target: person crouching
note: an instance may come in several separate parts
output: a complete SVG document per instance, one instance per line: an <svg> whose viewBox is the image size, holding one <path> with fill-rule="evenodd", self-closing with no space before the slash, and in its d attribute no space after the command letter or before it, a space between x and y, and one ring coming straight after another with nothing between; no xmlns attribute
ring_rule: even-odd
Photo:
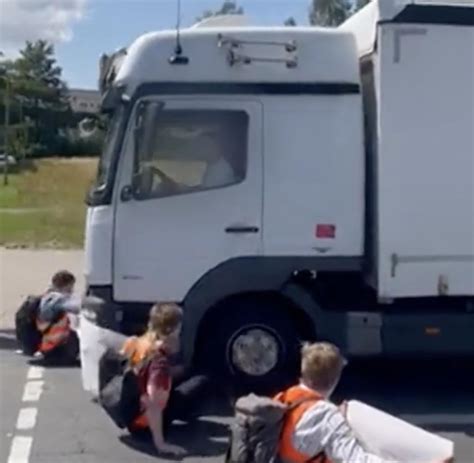
<svg viewBox="0 0 474 463"><path fill-rule="evenodd" d="M36 324L38 330L41 334L41 341L38 350L45 360L67 362L71 362L77 360L79 349L79 341L77 335L71 328L69 314L77 315L80 310L80 304L72 298L73 293L76 280L73 274L68 271L64 270L58 272L52 277L51 286L41 298Z"/></svg>
<svg viewBox="0 0 474 463"><path fill-rule="evenodd" d="M176 445L172 445L165 440L164 434L169 424L176 418L182 418L197 401L196 396L201 393L207 381L206 376L193 376L178 384L177 378L184 375L184 369L177 365L173 367L172 358L178 354L180 349L180 337L183 315L182 309L174 303L158 303L151 308L147 330L142 336L128 338L124 345L122 352L128 359L138 378L141 400L140 412L128 429L133 433L138 433L142 430L150 429L156 449L160 453L171 454L179 457L186 453L184 449Z"/></svg>
<svg viewBox="0 0 474 463"><path fill-rule="evenodd" d="M301 379L299 384L277 395L275 399L290 406L290 410L285 417L282 433L280 437L279 454L281 461L295 463L393 463L393 460L387 460L366 451L356 437L345 417L344 410L333 404L329 400L339 381L346 362L337 347L329 343L322 342L306 345L302 348ZM430 463L448 463L444 459Z"/></svg>

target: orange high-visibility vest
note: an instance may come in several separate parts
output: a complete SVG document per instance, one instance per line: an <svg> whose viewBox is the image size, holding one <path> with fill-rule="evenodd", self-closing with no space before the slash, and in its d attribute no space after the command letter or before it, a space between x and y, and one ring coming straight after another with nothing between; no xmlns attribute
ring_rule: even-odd
<svg viewBox="0 0 474 463"><path fill-rule="evenodd" d="M128 357L132 367L138 366L149 354L153 346L153 344L145 338L135 337L131 337L126 340L122 350L123 354ZM147 429L149 426L148 419L145 413L141 413L132 422L129 427L131 431L139 431Z"/></svg>
<svg viewBox="0 0 474 463"><path fill-rule="evenodd" d="M282 431L280 438L279 449L279 456L283 462L288 463L331 463L323 453L316 456L305 455L296 450L293 445L293 437L297 425L307 410L313 406L319 401L324 399L319 394L301 386L295 386L277 395L275 399L289 406L300 403L292 408L286 413Z"/></svg>
<svg viewBox="0 0 474 463"><path fill-rule="evenodd" d="M124 344L122 350L123 354L129 358L131 366L135 367L145 360L145 359L150 353L153 347L153 343L150 342L147 338L137 337L134 336L127 339Z"/></svg>
<svg viewBox="0 0 474 463"><path fill-rule="evenodd" d="M43 334L39 349L40 353L47 353L60 346L65 344L70 334L70 324L69 319L66 313L61 315L58 321L52 324L49 322L43 322L38 319L37 322L37 329Z"/></svg>

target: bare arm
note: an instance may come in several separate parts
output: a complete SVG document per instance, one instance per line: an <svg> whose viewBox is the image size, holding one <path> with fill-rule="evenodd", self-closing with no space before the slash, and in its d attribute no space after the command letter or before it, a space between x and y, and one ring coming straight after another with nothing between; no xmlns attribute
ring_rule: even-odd
<svg viewBox="0 0 474 463"><path fill-rule="evenodd" d="M163 432L163 416L161 408L150 400L145 405L146 410L146 414L155 445L158 450L162 448L165 443Z"/></svg>
<svg viewBox="0 0 474 463"><path fill-rule="evenodd" d="M159 452L171 454L178 456L185 454L185 450L178 446L173 445L166 442L163 433L163 411L165 408L169 399L170 391L157 386L155 375L151 373L147 383L147 390L143 402L144 402L146 414L155 446Z"/></svg>

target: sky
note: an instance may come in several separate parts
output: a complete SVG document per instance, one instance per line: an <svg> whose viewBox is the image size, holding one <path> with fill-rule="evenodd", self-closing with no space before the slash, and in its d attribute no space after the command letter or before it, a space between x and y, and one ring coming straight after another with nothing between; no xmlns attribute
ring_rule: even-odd
<svg viewBox="0 0 474 463"><path fill-rule="evenodd" d="M46 39L54 43L58 62L63 69L63 77L71 88L96 88L98 75L98 63L100 55L128 45L141 34L151 31L170 28L176 26L177 0L0 0L0 49L9 57L14 57L27 40ZM299 24L307 24L310 0L240 0L238 5L243 7L246 14L254 24L263 25L282 24L288 17L293 16ZM203 10L219 8L223 0L182 0L181 19L183 27L192 25Z"/></svg>

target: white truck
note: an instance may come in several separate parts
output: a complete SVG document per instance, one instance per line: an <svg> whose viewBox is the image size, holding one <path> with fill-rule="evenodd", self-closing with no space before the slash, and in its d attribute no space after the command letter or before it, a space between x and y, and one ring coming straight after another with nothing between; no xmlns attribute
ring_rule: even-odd
<svg viewBox="0 0 474 463"><path fill-rule="evenodd" d="M295 371L300 340L330 340L350 356L467 355L474 354L474 3L375 0L339 28L280 27L264 28L220 24L218 19L185 30L150 33L102 63L103 109L112 117L97 179L89 195L86 237L86 272L88 293L97 302L85 304L83 322L88 351L101 343L96 338L105 332L138 333L145 325L150 305L156 301L176 301L184 305L183 352L185 363L203 363L233 374L237 381L253 386L271 383Z"/></svg>

